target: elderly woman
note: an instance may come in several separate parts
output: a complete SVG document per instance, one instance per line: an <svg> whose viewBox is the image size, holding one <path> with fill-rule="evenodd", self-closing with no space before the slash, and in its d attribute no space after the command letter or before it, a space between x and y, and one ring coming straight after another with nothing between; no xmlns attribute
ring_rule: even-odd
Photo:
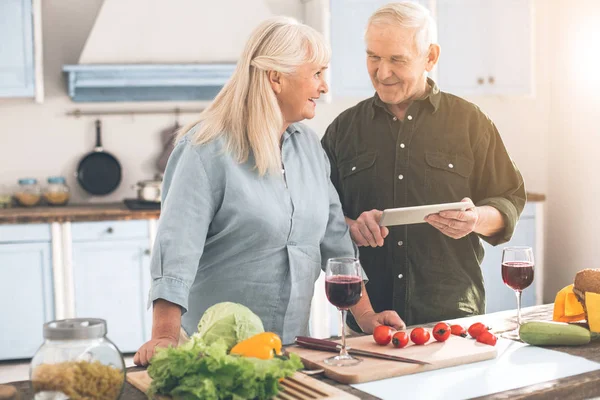
<svg viewBox="0 0 600 400"><path fill-rule="evenodd" d="M340 205L338 196L329 179L329 164L315 133L297 122L315 117L316 99L328 90L323 74L329 61L329 49L318 32L289 18L277 17L263 22L251 35L232 77L195 124L182 130L168 163L164 179L162 211L152 258L152 283L149 298L153 303L152 339L141 347L133 359L137 365L147 365L156 348L179 344L180 328L188 334L195 332L204 310L217 303L227 301L243 304L260 317L266 330L278 333L285 344L292 342L295 335L307 335L310 306L315 281L328 257L356 256ZM400 328L404 323L394 311L374 312L366 295L351 309L362 329L370 333L376 325L385 324Z"/></svg>

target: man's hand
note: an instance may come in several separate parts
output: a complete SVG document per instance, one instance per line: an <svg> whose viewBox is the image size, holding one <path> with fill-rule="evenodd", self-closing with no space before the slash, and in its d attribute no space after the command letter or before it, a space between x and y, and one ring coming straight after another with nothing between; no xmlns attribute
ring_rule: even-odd
<svg viewBox="0 0 600 400"><path fill-rule="evenodd" d="M383 246L384 240L389 233L389 229L386 227L380 227L379 222L383 212L375 209L373 210L364 212L355 220L346 217L346 221L349 227L350 233L353 240L357 246L370 246L374 248L379 246Z"/></svg>
<svg viewBox="0 0 600 400"><path fill-rule="evenodd" d="M166 338L162 338L152 339L141 346L134 356L133 363L139 366L147 366L154 354L157 347L162 347L166 348L170 346L176 347L178 344L178 339L165 337Z"/></svg>
<svg viewBox="0 0 600 400"><path fill-rule="evenodd" d="M363 332L366 333L371 334L378 325L387 325L392 327L397 330L405 329L406 325L396 312L389 310L377 313L371 310L357 317L355 317L357 323Z"/></svg>
<svg viewBox="0 0 600 400"><path fill-rule="evenodd" d="M439 213L429 215L424 220L444 234L455 239L459 239L467 235L475 230L480 218L478 207L473 206L465 211L453 210L443 211ZM468 198L463 198L461 202L468 202L472 204L472 200Z"/></svg>

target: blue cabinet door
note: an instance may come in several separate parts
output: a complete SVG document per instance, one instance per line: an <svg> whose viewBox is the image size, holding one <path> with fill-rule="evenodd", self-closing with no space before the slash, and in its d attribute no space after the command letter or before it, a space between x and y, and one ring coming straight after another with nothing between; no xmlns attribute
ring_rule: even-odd
<svg viewBox="0 0 600 400"><path fill-rule="evenodd" d="M75 292L75 309L77 317L103 318L107 321L108 331L107 335L123 353L135 352L142 344L150 338L148 330L150 313L145 310L148 292L149 270L149 244L147 240L132 239L128 240L81 242L73 243L73 268Z"/></svg>
<svg viewBox="0 0 600 400"><path fill-rule="evenodd" d="M0 244L0 291L2 302L0 309L0 326L2 326L2 338L0 342L0 360L31 358L43 342L43 324L54 319L53 291L51 267L51 251L49 243L17 243L13 244Z"/></svg>
<svg viewBox="0 0 600 400"><path fill-rule="evenodd" d="M331 68L331 90L333 98L342 97L355 97L366 98L372 96L375 92L368 74L366 66L366 50L364 36L368 20L372 13L382 6L388 4L391 0L331 0L331 45L332 49ZM414 2L427 6L427 0L414 0Z"/></svg>
<svg viewBox="0 0 600 400"><path fill-rule="evenodd" d="M485 252L484 260L481 266L484 278L486 294L486 313L516 309L516 296L514 291L503 283L501 273L502 248L510 246L529 246L533 248L535 253L536 234L535 227L536 227L534 210L535 204L528 203L518 223L513 236L509 242L495 247L486 243L484 244ZM532 306L536 304L535 277L534 271L534 283L527 288L522 293L522 307Z"/></svg>
<svg viewBox="0 0 600 400"><path fill-rule="evenodd" d="M32 0L1 0L0 5L0 97L34 97L34 69L33 46Z"/></svg>

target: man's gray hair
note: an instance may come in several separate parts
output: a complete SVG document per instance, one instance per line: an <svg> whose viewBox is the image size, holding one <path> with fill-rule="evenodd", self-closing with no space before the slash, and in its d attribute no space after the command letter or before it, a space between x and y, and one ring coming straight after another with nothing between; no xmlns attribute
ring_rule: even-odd
<svg viewBox="0 0 600 400"><path fill-rule="evenodd" d="M409 1L390 3L379 8L368 20L367 28L374 24L392 24L403 28L414 29L415 33L414 39L417 50L420 54L426 53L432 43L437 43L437 29L436 24L428 9L417 3Z"/></svg>

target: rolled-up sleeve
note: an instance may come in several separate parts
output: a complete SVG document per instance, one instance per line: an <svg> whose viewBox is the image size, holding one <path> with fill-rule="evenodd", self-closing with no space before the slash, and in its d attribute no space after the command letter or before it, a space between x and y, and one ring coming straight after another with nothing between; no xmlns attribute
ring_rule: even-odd
<svg viewBox="0 0 600 400"><path fill-rule="evenodd" d="M517 167L511 159L494 124L490 122L489 134L484 136L476 147L475 153L474 196L473 200L476 206L490 206L496 208L503 217L505 227L501 232L491 237L481 236L484 240L493 245L505 243L511 239L519 217L525 205L526 199L525 185L521 174Z"/></svg>
<svg viewBox="0 0 600 400"><path fill-rule="evenodd" d="M359 254L358 249L351 238L348 226L345 220L338 194L330 179L330 166L328 157L323 150L323 155L325 160L329 198L329 214L328 221L324 237L320 244L320 249L322 260L322 269L325 270L326 265L328 258L341 257L351 257L358 258ZM364 281L368 280L367 275L362 271Z"/></svg>
<svg viewBox="0 0 600 400"><path fill-rule="evenodd" d="M151 260L151 274L152 280L148 305L149 307L155 299L163 299L181 306L183 314L187 311L189 291L195 279L209 227L215 213L214 194L197 148L186 138L178 143L170 156L164 175L161 214Z"/></svg>

